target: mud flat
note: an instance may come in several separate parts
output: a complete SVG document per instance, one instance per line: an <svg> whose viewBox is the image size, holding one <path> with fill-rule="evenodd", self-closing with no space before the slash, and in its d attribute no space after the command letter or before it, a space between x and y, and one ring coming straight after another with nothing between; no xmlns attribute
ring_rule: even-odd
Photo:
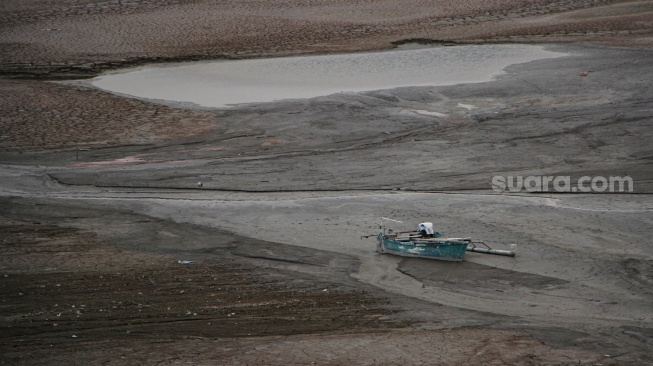
<svg viewBox="0 0 653 366"><path fill-rule="evenodd" d="M444 86L407 87L240 106L225 110L155 103L121 97L75 84L0 78L0 169L0 273L2 280L0 362L19 365L50 364L386 364L645 365L653 362L653 316L652 179L653 51L648 48L610 48L604 44L646 45L650 11L646 2L563 2L548 1L526 6L511 2L455 2L460 6L423 12L428 2L413 2L400 13L391 3L328 3L317 11L299 6L277 9L243 7L242 2L224 2L219 12L234 22L208 22L206 2L141 2L80 6L77 2L42 9L11 1L2 17L3 75L30 77L92 76L103 70L146 61L272 55L385 48L406 38L429 38L459 42L518 39L603 42L601 46L585 44L545 44L545 49L569 56L511 65L494 81ZM518 257L510 258L468 253L465 262L455 264L377 255L374 240L360 240L361 235L375 233L381 216L403 220L407 229L427 219L448 236L472 236L499 248L518 243ZM631 193L499 193L490 189L493 175L607 176L631 176L634 185ZM194 28L187 39L180 36L191 18Z"/></svg>
<svg viewBox="0 0 653 366"><path fill-rule="evenodd" d="M470 362L649 364L652 321L650 292L653 254L647 241L652 231L650 187L651 51L609 49L600 47L548 46L569 56L507 67L506 74L490 82L455 86L410 87L243 106L227 110L181 110L183 113L200 114L214 125L201 136L159 143L43 152L7 151L2 154L2 193L11 231L9 248L22 248L32 254L7 253L24 259L2 265L9 276L5 326L13 334L3 339L12 361L59 360L50 344L63 346L75 341L65 352L91 360L128 356L123 349L158 355L138 361L174 360L174 351L198 362L220 359L228 363L346 362L353 356L359 363L419 362L449 364L472 356ZM473 236L499 248L518 243L518 257L491 257L470 253L462 265L376 255L373 241L360 241L360 235L374 233L382 216L403 220L410 229L422 220L433 220L438 230L453 236ZM33 232L44 224L96 235L111 257L85 251L78 256L100 268L82 264L79 271L52 264L46 279L33 272L44 266L32 264L33 250L23 248L14 230ZM618 194L502 194L490 190L492 175L632 175L635 192ZM81 294L108 291L85 308L105 309L110 298L128 305L116 318L69 318L60 331L50 323L59 312L54 304L73 304ZM239 313L244 295L232 288L221 305L211 305L214 297L222 297L212 273L255 273L247 282L248 309L238 327L225 316ZM423 340L429 344L445 341L444 350L465 339L467 346L442 356L442 348L398 353L389 350ZM56 288L66 277L81 285L86 279L108 285L105 291L98 287ZM27 306L22 297L50 299L48 308ZM196 294L187 307L176 296L181 292ZM169 290L170 282L189 280L194 283ZM196 267L179 267L177 260L194 260ZM187 324L187 310L204 318ZM101 343L115 340L117 348L104 348ZM290 351L300 344L309 356ZM158 344L162 339L172 345L163 351ZM267 298L267 288L282 295ZM184 352L191 345L205 351ZM333 291L336 297L314 298Z"/></svg>

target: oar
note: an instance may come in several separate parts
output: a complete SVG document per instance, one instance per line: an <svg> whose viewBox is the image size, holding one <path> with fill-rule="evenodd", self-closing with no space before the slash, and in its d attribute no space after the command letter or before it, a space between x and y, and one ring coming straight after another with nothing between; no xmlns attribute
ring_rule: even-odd
<svg viewBox="0 0 653 366"><path fill-rule="evenodd" d="M491 254L507 256L514 257L516 254L516 244L510 244L510 250L504 250L494 249L482 241L476 242L469 242L473 247L467 247L466 250L469 251L487 254ZM481 248L476 246L476 244L483 244L488 248Z"/></svg>

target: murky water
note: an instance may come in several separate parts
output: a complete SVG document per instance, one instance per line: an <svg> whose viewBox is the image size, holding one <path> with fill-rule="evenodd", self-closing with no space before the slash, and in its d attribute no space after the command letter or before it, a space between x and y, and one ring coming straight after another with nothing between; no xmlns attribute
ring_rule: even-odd
<svg viewBox="0 0 653 366"><path fill-rule="evenodd" d="M566 54L544 50L541 46L521 45L476 45L469 46L418 48L414 47L381 52L229 61L197 62L160 66L150 66L103 75L91 80L92 84L99 88L136 97L177 102L188 102L207 107L224 107L235 104L273 101L287 99L309 98L343 92L355 92L386 89L405 86L431 86L490 81L494 77L502 73L505 67L514 64L549 58L561 57Z"/></svg>

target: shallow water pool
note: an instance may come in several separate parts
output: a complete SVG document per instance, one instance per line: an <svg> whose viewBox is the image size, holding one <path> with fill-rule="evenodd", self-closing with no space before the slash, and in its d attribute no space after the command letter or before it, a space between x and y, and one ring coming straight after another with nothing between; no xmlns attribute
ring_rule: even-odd
<svg viewBox="0 0 653 366"><path fill-rule="evenodd" d="M148 66L102 75L91 80L93 86L109 91L140 98L190 103L206 107L224 108L234 104L266 102L287 99L310 98L344 92L359 92L409 86L433 86L466 83L486 82L501 74L508 65L564 56L566 54L545 50L542 46L524 45L470 45L447 47L409 47L380 52L240 60L201 62Z"/></svg>

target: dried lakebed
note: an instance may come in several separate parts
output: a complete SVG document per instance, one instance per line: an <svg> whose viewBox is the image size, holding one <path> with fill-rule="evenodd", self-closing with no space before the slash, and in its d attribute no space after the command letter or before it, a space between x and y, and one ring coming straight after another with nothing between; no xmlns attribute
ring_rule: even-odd
<svg viewBox="0 0 653 366"><path fill-rule="evenodd" d="M24 221L85 227L123 252L172 255L174 260L160 265L176 268L178 259L187 259L208 267L223 254L263 262L266 267L283 270L289 276L342 284L389 300L397 312L388 316L389 321L407 321L411 328L441 336L443 330L471 328L470 335L487 330L493 334L487 347L496 347L496 329L523 332L562 351L565 360L543 356L550 363L650 364L651 316L651 212L650 117L653 113L651 52L572 46L550 47L571 55L512 65L494 81L430 87L408 87L198 111L216 127L196 138L152 144L112 146L81 151L53 151L3 154L0 194L8 199L5 211L19 218L17 210L32 209L44 217L25 216ZM425 218L433 221L442 233L479 238L497 247L518 242L518 258L509 258L470 253L460 265L375 254L373 241L360 241L360 235L375 232L380 216L402 219L411 228ZM496 175L632 175L637 195L500 195L490 192L491 176ZM363 305L354 309L384 316L384 310L351 297ZM161 278L153 278L159 285L150 285L145 276L139 286L165 290ZM97 219L76 212L77 208L94 207ZM222 238L219 233L239 234L237 241ZM113 215L131 215L114 223L107 220ZM591 358L580 356L571 349L593 352ZM533 364L532 354L524 361L510 364ZM322 295L328 286L312 286ZM198 265L185 268L215 271ZM371 360L384 351L377 346ZM510 346L510 355L521 354Z"/></svg>

